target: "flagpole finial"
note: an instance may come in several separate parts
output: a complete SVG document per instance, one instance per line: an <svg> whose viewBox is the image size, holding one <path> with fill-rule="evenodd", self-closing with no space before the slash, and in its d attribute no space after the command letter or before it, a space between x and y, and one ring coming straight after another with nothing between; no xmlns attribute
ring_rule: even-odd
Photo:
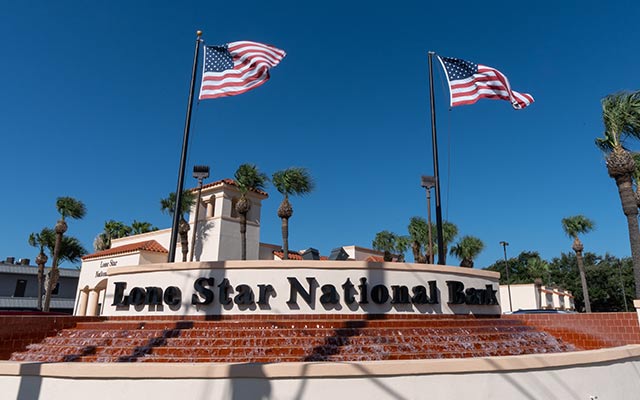
<svg viewBox="0 0 640 400"><path fill-rule="evenodd" d="M201 30L197 30L196 34L198 37L199 38L201 37L203 32Z"/></svg>

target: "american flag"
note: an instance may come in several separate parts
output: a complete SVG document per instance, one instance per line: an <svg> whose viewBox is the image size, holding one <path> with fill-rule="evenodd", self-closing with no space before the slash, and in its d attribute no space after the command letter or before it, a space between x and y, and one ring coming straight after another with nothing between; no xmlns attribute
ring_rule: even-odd
<svg viewBox="0 0 640 400"><path fill-rule="evenodd" d="M496 69L486 66L455 58L438 56L439 59L445 71L450 91L450 105L455 106L473 104L482 98L499 99L510 101L514 109L522 109L534 102L533 98L530 94L513 91L506 76Z"/></svg>
<svg viewBox="0 0 640 400"><path fill-rule="evenodd" d="M276 66L287 55L284 51L269 45L248 41L239 41L220 46L205 46L205 52L201 87L199 99L209 99L236 95L244 93L265 83L269 78L269 69Z"/></svg>

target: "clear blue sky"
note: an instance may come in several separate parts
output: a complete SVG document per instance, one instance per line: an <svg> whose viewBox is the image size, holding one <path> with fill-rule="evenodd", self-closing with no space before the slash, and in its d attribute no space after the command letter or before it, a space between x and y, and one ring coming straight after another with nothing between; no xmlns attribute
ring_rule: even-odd
<svg viewBox="0 0 640 400"><path fill-rule="evenodd" d="M606 173L603 154L592 143L602 132L600 99L609 93L640 88L637 33L640 5L635 1L492 2L458 1L455 6L423 1L373 2L321 1L173 2L175 1L41 1L3 2L0 20L3 60L0 64L0 124L3 167L1 171L4 233L0 245L0 257L35 258L37 252L26 243L29 234L56 222L55 198L69 195L85 202L89 212L83 221L69 221L69 233L79 238L89 250L106 220L145 220L165 229L172 219L160 212L159 199L175 190L196 29L201 29L208 45L246 39L273 44L289 54L272 73L272 79L257 90L235 97L204 101L195 105L186 181L189 188L196 185L190 174L193 164L210 164L213 180L230 177L241 162L255 163L267 174L291 166L309 167L318 187L310 196L291 199L295 211L290 223L290 248L316 247L324 254L341 245L369 246L376 232L387 229L403 235L411 215L427 216L425 193L419 184L421 174L433 174L429 113L427 51L497 67L508 76L515 90L531 93L537 101L527 109L515 112L506 101L483 100L474 105L448 109L448 94L440 68L434 70L444 217L458 225L461 234L478 235L487 246L475 263L481 269L502 258L501 240L509 241L508 256L533 249L548 259L570 250L571 240L563 235L560 219L581 213L596 221L597 229L583 238L586 250L623 257L630 254L626 224L614 182ZM263 203L261 241L281 243L280 222L275 213L281 196L269 186L270 198Z"/></svg>

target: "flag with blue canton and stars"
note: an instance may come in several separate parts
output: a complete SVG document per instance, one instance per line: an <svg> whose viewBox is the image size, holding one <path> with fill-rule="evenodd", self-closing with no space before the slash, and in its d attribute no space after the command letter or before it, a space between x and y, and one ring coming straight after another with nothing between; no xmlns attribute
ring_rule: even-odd
<svg viewBox="0 0 640 400"><path fill-rule="evenodd" d="M244 93L265 83L270 78L269 69L276 66L287 55L284 51L269 45L248 41L239 41L220 46L205 46L202 80L199 99L209 99L236 95Z"/></svg>
<svg viewBox="0 0 640 400"><path fill-rule="evenodd" d="M468 104L473 104L482 98L497 99L510 101L514 109L522 109L534 102L533 98L530 94L513 91L506 76L499 71L493 68L456 58L437 56L445 71L450 90L450 103L451 107Z"/></svg>

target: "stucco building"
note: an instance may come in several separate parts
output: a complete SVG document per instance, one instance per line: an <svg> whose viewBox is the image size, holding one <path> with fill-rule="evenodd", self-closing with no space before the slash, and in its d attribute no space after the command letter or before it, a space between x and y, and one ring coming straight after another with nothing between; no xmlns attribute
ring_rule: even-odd
<svg viewBox="0 0 640 400"><path fill-rule="evenodd" d="M547 310L570 311L575 311L574 296L568 291L562 288L545 286L541 284L531 283L533 284L522 284L500 285L500 296L503 300L503 311L509 312L511 308L514 312L518 310Z"/></svg>
<svg viewBox="0 0 640 400"><path fill-rule="evenodd" d="M239 260L241 256L240 218L234 209L241 193L232 179L223 179L203 186L200 205L194 205L189 213L189 249L187 249L187 261L193 253L193 262ZM163 229L155 231L112 240L111 248L84 256L78 285L77 300L75 310L75 315L99 315L103 306L107 280L106 271L108 267L129 266L162 263L167 261L171 229ZM247 196L251 203L251 208L247 216L246 244L247 260L281 260L283 256L281 245L260 243L261 202L268 197L266 192L259 190L247 192ZM299 252L290 249L289 259L328 260L349 260L383 262L383 252L352 245L334 248L329 256L320 256L318 250L311 248ZM178 240L176 252L176 261L182 260L182 247ZM201 208L197 211L199 223L195 224L196 207ZM195 240L193 234L196 225Z"/></svg>

